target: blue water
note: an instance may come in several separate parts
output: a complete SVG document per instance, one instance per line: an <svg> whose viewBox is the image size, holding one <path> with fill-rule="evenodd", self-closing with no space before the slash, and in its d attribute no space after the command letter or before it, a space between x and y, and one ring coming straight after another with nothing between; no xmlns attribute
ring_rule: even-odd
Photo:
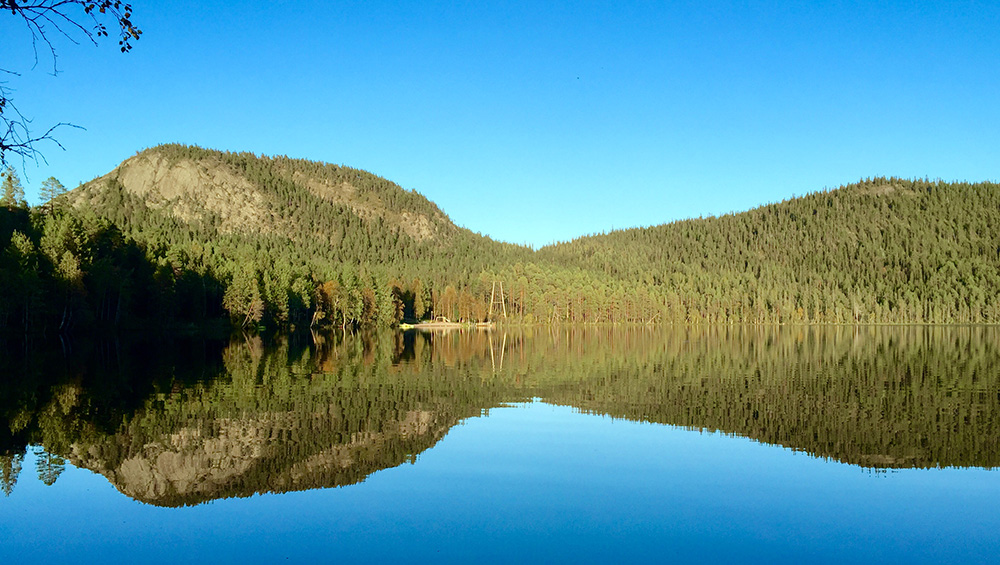
<svg viewBox="0 0 1000 565"><path fill-rule="evenodd" d="M738 437L591 415L537 401L493 409L487 416L466 419L411 463L373 473L364 482L345 487L217 500L192 507L162 508L137 502L118 492L103 476L69 466L51 487L34 478L35 458L30 449L20 478L10 497L0 499L0 556L5 562L43 558L55 562L320 562L668 562L672 561L751 562L995 562L1000 552L1000 471L978 469L910 469L873 471Z"/></svg>

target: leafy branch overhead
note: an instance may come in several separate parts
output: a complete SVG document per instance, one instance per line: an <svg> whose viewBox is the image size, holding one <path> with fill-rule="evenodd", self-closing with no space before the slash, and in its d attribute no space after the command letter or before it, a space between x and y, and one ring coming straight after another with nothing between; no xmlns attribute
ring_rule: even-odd
<svg viewBox="0 0 1000 565"><path fill-rule="evenodd" d="M38 49L40 44L47 51L52 63L53 74L58 73L56 45L53 38L60 36L74 43L79 43L77 39L82 37L97 45L97 38L110 36L109 28L117 30L120 50L124 53L131 50L133 42L141 37L142 31L132 22L133 12L131 4L114 0L89 1L85 0L44 0L36 1L0 0L0 13L9 12L11 16L21 20L30 35L34 58L34 67L39 63ZM18 155L23 159L37 159L40 155L35 148L36 143L45 140L59 144L52 136L53 131L66 123L60 123L50 127L40 134L32 133L29 120L11 101L12 89L4 82L0 82L0 165L7 164L8 154ZM7 68L0 68L0 74L19 76L17 71Z"/></svg>

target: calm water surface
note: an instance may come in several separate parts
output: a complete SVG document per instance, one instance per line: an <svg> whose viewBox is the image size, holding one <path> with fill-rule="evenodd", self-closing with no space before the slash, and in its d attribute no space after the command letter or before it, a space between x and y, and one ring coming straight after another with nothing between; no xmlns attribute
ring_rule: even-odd
<svg viewBox="0 0 1000 565"><path fill-rule="evenodd" d="M0 557L82 560L268 562L280 560L363 561L789 561L994 562L1000 551L1000 334L997 328L783 328L682 328L651 330L548 329L520 332L300 336L271 342L242 337L229 343L193 341L75 343L55 351L10 344L0 352Z"/></svg>

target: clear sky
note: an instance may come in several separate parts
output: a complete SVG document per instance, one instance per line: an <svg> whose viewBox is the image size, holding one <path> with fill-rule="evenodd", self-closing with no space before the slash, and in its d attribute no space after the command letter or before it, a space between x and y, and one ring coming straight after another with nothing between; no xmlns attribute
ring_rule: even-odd
<svg viewBox="0 0 1000 565"><path fill-rule="evenodd" d="M44 49L34 69L29 37L11 16L0 14L4 68L22 73L5 78L19 107L37 131L57 122L70 122L87 129L60 128L56 136L66 149L40 145L48 163L22 167L29 200L36 204L38 185L52 175L70 187L104 174L143 148L167 142L318 160L365 169L428 196L459 224L497 239L537 246L613 229L737 211L878 175L976 181L1000 179L1000 1L683 2L185 2L133 0L134 18L144 33L130 54L119 54L116 39L76 45L55 36L60 73L54 77Z"/></svg>

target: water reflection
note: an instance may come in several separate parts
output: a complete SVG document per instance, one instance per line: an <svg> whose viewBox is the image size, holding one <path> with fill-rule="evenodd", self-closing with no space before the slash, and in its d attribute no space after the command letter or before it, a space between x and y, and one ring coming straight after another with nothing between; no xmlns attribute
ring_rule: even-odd
<svg viewBox="0 0 1000 565"><path fill-rule="evenodd" d="M27 449L38 449L36 474L46 485L55 482L67 462L102 474L122 492L135 499L162 506L191 505L213 499L353 484L378 470L413 461L461 421L506 404L535 398L587 412L737 435L864 467L889 468L961 466L996 467L1000 456L1000 349L997 328L925 328L696 327L611 329L546 328L512 332L391 333L372 335L333 334L282 338L266 343L257 337L240 337L228 343L205 341L80 343L67 352L8 346L0 362L0 480L7 495L15 488Z"/></svg>

